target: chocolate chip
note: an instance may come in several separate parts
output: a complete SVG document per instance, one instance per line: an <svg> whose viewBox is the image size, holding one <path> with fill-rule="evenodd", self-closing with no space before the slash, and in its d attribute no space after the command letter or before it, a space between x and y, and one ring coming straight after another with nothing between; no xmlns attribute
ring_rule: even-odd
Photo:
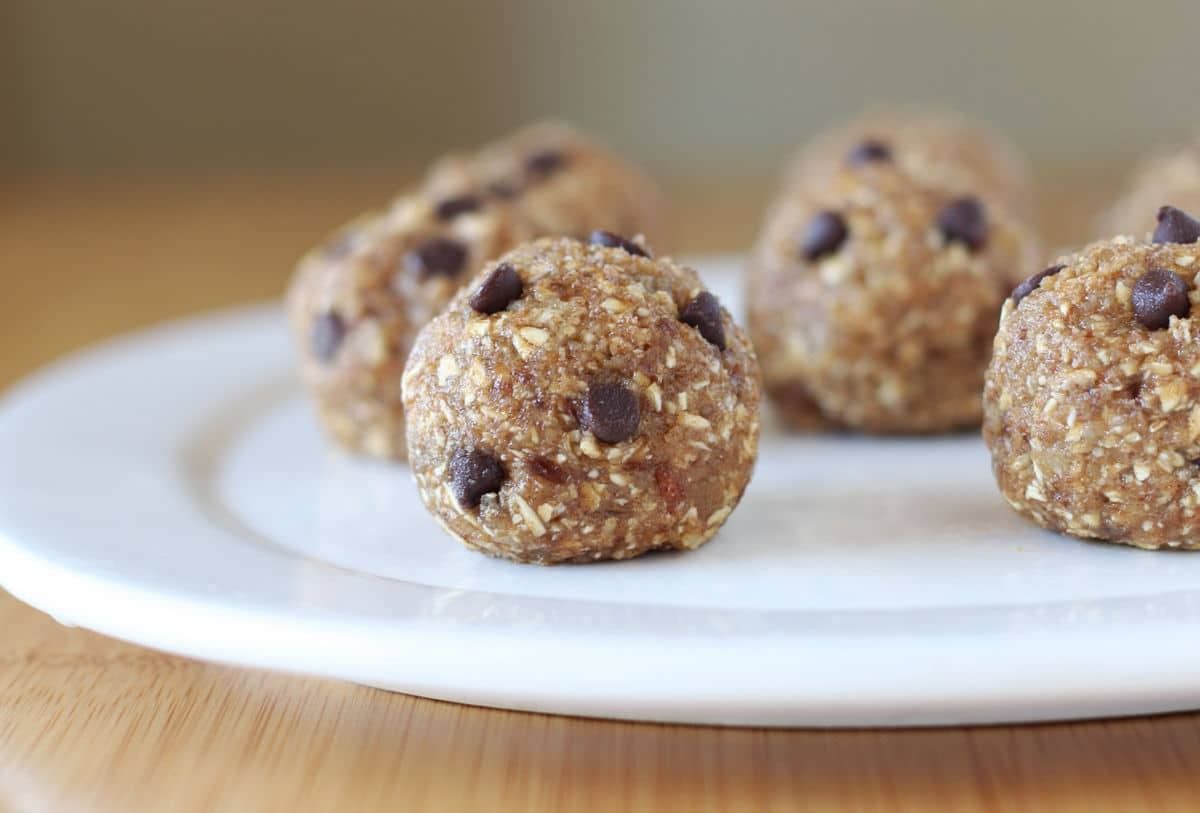
<svg viewBox="0 0 1200 813"><path fill-rule="evenodd" d="M1164 206L1159 209L1157 216L1158 225L1153 233L1152 242L1157 243L1167 243L1188 244L1200 241L1200 222L1178 208L1171 206Z"/></svg>
<svg viewBox="0 0 1200 813"><path fill-rule="evenodd" d="M435 215L438 220L445 221L452 220L462 214L478 211L482 207L483 203L481 199L474 195L462 195L443 200L435 206Z"/></svg>
<svg viewBox="0 0 1200 813"><path fill-rule="evenodd" d="M503 263L495 268L484 280L467 301L474 310L482 314L493 314L503 310L512 302L519 298L523 292L523 283L517 271L511 264Z"/></svg>
<svg viewBox="0 0 1200 813"><path fill-rule="evenodd" d="M1032 275L1017 285L1012 291L1011 296L1014 306L1018 304L1024 298L1038 288L1042 280L1046 278L1054 275L1066 268L1066 265L1054 265Z"/></svg>
<svg viewBox="0 0 1200 813"><path fill-rule="evenodd" d="M317 316L312 325L311 336L311 343L312 351L316 358L324 363L329 363L334 359L346 333L345 324L342 318L334 311L327 311Z"/></svg>
<svg viewBox="0 0 1200 813"><path fill-rule="evenodd" d="M1190 311L1187 283L1176 273L1168 269L1156 268L1148 271L1138 279L1133 288L1132 295L1133 312L1138 322L1145 327L1153 330L1167 327L1171 316L1186 317Z"/></svg>
<svg viewBox="0 0 1200 813"><path fill-rule="evenodd" d="M515 184L502 180L498 180L491 183L487 186L488 193L494 197L505 200L514 198L518 196L520 192L519 188Z"/></svg>
<svg viewBox="0 0 1200 813"><path fill-rule="evenodd" d="M494 456L482 450L458 448L452 454L450 462L451 486L454 495L461 506L468 508L478 507L483 495L498 492L506 477L502 463Z"/></svg>
<svg viewBox="0 0 1200 813"><path fill-rule="evenodd" d="M590 385L581 405L580 422L583 428L590 431L600 440L607 443L618 443L629 439L636 433L640 419L640 408L637 396L622 384L616 383L601 383Z"/></svg>
<svg viewBox="0 0 1200 813"><path fill-rule="evenodd" d="M945 206L937 215L937 226L947 242L957 241L963 243L969 251L974 252L983 247L987 240L988 228L985 210L981 202L972 195L956 199Z"/></svg>
<svg viewBox="0 0 1200 813"><path fill-rule="evenodd" d="M650 257L649 253L639 244L608 231L598 229L591 232L589 239L590 244L616 248L620 248L635 256Z"/></svg>
<svg viewBox="0 0 1200 813"><path fill-rule="evenodd" d="M436 237L427 240L405 255L405 265L423 280L435 275L451 277L457 276L462 270L467 258L467 249L463 244L451 239Z"/></svg>
<svg viewBox="0 0 1200 813"><path fill-rule="evenodd" d="M681 321L696 328L707 341L722 351L726 348L725 338L720 306L716 297L708 291L703 291L684 306L680 313Z"/></svg>
<svg viewBox="0 0 1200 813"><path fill-rule="evenodd" d="M810 262L835 253L840 249L848 236L848 229L844 219L839 213L832 211L822 211L815 215L808 223L801 245L801 250L805 258Z"/></svg>
<svg viewBox="0 0 1200 813"><path fill-rule="evenodd" d="M525 166L526 173L533 178L538 179L548 177L566 166L567 160L566 155L557 150L543 150L529 156L526 161Z"/></svg>
<svg viewBox="0 0 1200 813"><path fill-rule="evenodd" d="M878 162L891 162L892 154L890 147L884 142L873 139L867 139L860 143L847 154L847 162L854 166Z"/></svg>

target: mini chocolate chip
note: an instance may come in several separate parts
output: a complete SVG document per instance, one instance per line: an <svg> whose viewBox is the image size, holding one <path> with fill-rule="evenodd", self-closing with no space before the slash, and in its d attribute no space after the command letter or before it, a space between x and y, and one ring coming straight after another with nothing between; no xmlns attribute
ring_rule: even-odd
<svg viewBox="0 0 1200 813"><path fill-rule="evenodd" d="M1014 306L1039 287L1040 283L1046 278L1054 275L1066 268L1066 266L1061 264L1049 267L1030 276L1016 286L1012 291L1011 296Z"/></svg>
<svg viewBox="0 0 1200 813"><path fill-rule="evenodd" d="M484 494L498 492L506 477L503 465L495 456L478 449L459 448L453 452L450 462L451 486L454 496L462 507L473 508L479 505Z"/></svg>
<svg viewBox="0 0 1200 813"><path fill-rule="evenodd" d="M627 252L636 256L649 257L648 251L635 242L608 231L598 229L591 232L589 242L594 245L623 249Z"/></svg>
<svg viewBox="0 0 1200 813"><path fill-rule="evenodd" d="M511 199L517 197L520 193L520 189L515 184L502 180L498 180L490 183L487 187L488 193L494 197L501 199Z"/></svg>
<svg viewBox="0 0 1200 813"><path fill-rule="evenodd" d="M637 396L622 384L616 383L591 384L581 404L580 423L585 430L589 430L600 440L607 443L618 443L629 439L636 433L640 419L640 408Z"/></svg>
<svg viewBox="0 0 1200 813"><path fill-rule="evenodd" d="M521 297L523 290L523 283L517 271L511 264L503 263L495 268L484 280L467 301L474 310L482 314L493 314L503 310L512 302Z"/></svg>
<svg viewBox="0 0 1200 813"><path fill-rule="evenodd" d="M681 321L698 329L702 337L722 351L726 349L725 337L719 302L713 294L704 290L683 307L679 314Z"/></svg>
<svg viewBox="0 0 1200 813"><path fill-rule="evenodd" d="M956 199L945 206L937 215L937 225L947 242L961 241L971 253L978 250L987 242L988 226L984 207L977 197L967 196Z"/></svg>
<svg viewBox="0 0 1200 813"><path fill-rule="evenodd" d="M1158 225L1153 233L1152 242L1157 243L1165 243L1188 244L1200 241L1200 222L1178 208L1171 206L1164 206L1159 209L1157 216Z"/></svg>
<svg viewBox="0 0 1200 813"><path fill-rule="evenodd" d="M849 233L844 219L839 213L832 211L822 211L815 215L808 223L801 245L801 250L805 258L811 262L835 253L839 250L847 238Z"/></svg>
<svg viewBox="0 0 1200 813"><path fill-rule="evenodd" d="M1132 295L1133 311L1138 322L1145 327L1154 330L1168 327L1170 316L1186 317L1190 311L1187 283L1177 274L1169 269L1155 268L1148 271L1138 279L1133 288Z"/></svg>
<svg viewBox="0 0 1200 813"><path fill-rule="evenodd" d="M317 359L324 363L329 363L334 359L346 333L345 324L342 318L335 311L327 311L317 316L312 324L311 337L311 344L312 350Z"/></svg>
<svg viewBox="0 0 1200 813"><path fill-rule="evenodd" d="M409 252L405 257L406 266L418 275L421 280L436 275L451 277L457 276L462 270L467 258L467 249L463 244L451 239L436 237L427 240Z"/></svg>
<svg viewBox="0 0 1200 813"><path fill-rule="evenodd" d="M565 167L567 160L566 156L560 151L551 149L537 152L529 156L525 163L526 174L538 179L547 177Z"/></svg>
<svg viewBox="0 0 1200 813"><path fill-rule="evenodd" d="M452 220L462 214L478 211L482 207L483 203L481 199L474 195L467 194L442 200L435 208L435 215L438 220L445 221Z"/></svg>
<svg viewBox="0 0 1200 813"><path fill-rule="evenodd" d="M874 139L867 139L860 143L847 154L847 162L854 166L878 162L891 162L892 154L890 147L882 141Z"/></svg>

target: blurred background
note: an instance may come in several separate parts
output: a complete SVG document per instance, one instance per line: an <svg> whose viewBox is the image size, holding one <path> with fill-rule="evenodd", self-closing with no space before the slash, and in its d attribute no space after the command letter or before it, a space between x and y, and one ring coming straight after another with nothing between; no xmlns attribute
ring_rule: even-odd
<svg viewBox="0 0 1200 813"><path fill-rule="evenodd" d="M6 0L0 7L0 54L8 87L2 134L4 169L25 173L116 173L164 170L249 171L403 166L426 161L449 147L470 145L539 116L564 116L662 172L731 174L769 172L799 139L873 101L927 101L958 108L1006 132L1041 161L1122 159L1151 143L1178 140L1197 125L1200 4L1179 0L1110 4L1084 0L830 2L663 0L443 2L436 3L299 0L106 0Z"/></svg>
<svg viewBox="0 0 1200 813"><path fill-rule="evenodd" d="M0 272L11 314L0 326L0 346L26 348L0 353L0 383L73 345L166 316L278 293L297 254L339 222L386 199L443 151L477 144L533 119L554 115L571 121L657 174L679 205L681 249L693 252L742 250L751 240L778 166L797 142L875 102L912 102L959 109L1004 133L1032 155L1045 189L1043 212L1051 246L1083 238L1094 210L1108 201L1131 160L1154 146L1178 143L1199 126L1200 3L1172 0L1111 4L1074 0L876 2L516 0L472 3L160 0L0 0Z"/></svg>

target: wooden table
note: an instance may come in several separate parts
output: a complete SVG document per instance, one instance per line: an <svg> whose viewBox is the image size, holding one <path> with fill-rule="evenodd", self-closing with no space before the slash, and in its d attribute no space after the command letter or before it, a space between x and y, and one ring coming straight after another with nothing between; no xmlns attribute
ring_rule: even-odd
<svg viewBox="0 0 1200 813"><path fill-rule="evenodd" d="M160 654L67 628L0 593L0 811L413 810L791 810L799 802L819 810L1200 810L1200 715L1056 725L913 731L765 731L626 724L483 710L323 681L214 666ZM352 177L96 180L7 184L0 193L0 271L5 308L0 324L0 383L6 383L65 350L120 330L179 314L277 293L301 248L345 215L386 197L402 172ZM680 242L692 251L736 249L750 239L763 199L761 183L676 183L686 216ZM1054 241L1079 233L1086 214L1051 205L1049 222ZM1087 173L1055 185L1093 200L1103 184Z"/></svg>

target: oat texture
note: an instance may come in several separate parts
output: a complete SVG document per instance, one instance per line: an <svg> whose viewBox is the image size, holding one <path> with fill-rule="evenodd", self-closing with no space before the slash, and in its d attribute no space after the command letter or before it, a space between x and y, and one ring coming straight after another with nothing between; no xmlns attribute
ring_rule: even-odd
<svg viewBox="0 0 1200 813"><path fill-rule="evenodd" d="M940 212L959 198L956 192L920 182L900 166L885 162L842 168L822 181L787 187L773 205L753 253L747 280L749 327L762 366L765 390L793 426L810 427L824 422L869 432L934 433L978 424L981 415L980 392L1001 304L1014 283L1036 269L1037 243L1028 230L995 199L978 197L985 214L985 240L975 247L947 237L938 224ZM806 235L820 213L833 213L844 222L845 238L831 250L815 259L805 253Z"/></svg>
<svg viewBox="0 0 1200 813"><path fill-rule="evenodd" d="M545 122L523 128L504 141L486 146L474 154L446 156L433 165L421 189L424 196L437 200L482 191L499 200L510 200L520 223L520 243L541 236L563 235L584 237L596 228L627 235L644 234L664 251L670 244L661 193L644 175L608 151L588 141L571 128L558 122Z"/></svg>
<svg viewBox="0 0 1200 813"><path fill-rule="evenodd" d="M442 525L466 545L495 556L540 563L629 558L655 549L694 549L709 540L735 508L751 475L758 443L760 384L756 359L747 339L723 308L713 312L724 350L680 317L703 290L696 273L670 260L636 256L627 250L560 238L532 242L489 264L419 336L404 375L404 402L409 422L409 459L422 500ZM583 402L597 386L616 386L631 394L641 415L631 436L609 443L588 428ZM455 496L451 459L463 450L492 456L503 468L503 482L471 507ZM524 285L521 295L498 313L481 314L469 305L472 294L502 262L516 270Z"/></svg>
<svg viewBox="0 0 1200 813"><path fill-rule="evenodd" d="M1149 548L1200 547L1200 465L1200 342L1190 318L1172 317L1165 327L1149 330L1134 317L1133 291L1139 279L1153 268L1174 272L1187 283L1191 308L1200 304L1195 278L1200 266L1200 245L1152 244L1119 237L1093 244L1056 262L1065 266L1018 303L1006 301L984 390L984 433L1001 493L1013 508L1043 526L1076 536Z"/></svg>
<svg viewBox="0 0 1200 813"><path fill-rule="evenodd" d="M1033 208L1035 195L1032 170L1027 160L1017 149L994 133L955 113L912 110L871 110L844 125L819 136L798 151L785 174L786 185L821 183L837 173L855 148L869 140L886 144L892 155L892 161L917 182L961 193L976 194L1000 201L1017 216L1028 219Z"/></svg>
<svg viewBox="0 0 1200 813"><path fill-rule="evenodd" d="M359 218L301 260L288 290L288 308L302 376L313 397L321 423L334 440L351 451L381 458L404 459L404 416L400 398L400 376L416 333L449 302L454 293L487 261L518 244L546 234L586 234L599 227L658 239L662 223L660 200L652 184L636 170L562 125L548 124L527 128L474 154L445 158L433 167L419 188L398 198L385 211Z"/></svg>

